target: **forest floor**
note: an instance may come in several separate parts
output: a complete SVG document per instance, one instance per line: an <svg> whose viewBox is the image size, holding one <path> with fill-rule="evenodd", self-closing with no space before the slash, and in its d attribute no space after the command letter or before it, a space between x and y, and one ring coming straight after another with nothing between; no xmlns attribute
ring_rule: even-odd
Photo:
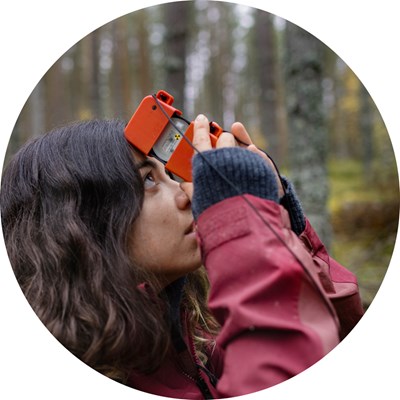
<svg viewBox="0 0 400 400"><path fill-rule="evenodd" d="M332 246L330 251L333 257L352 271L357 275L364 306L368 307L378 291L389 265L396 239L399 217L399 189L397 176L389 176L382 174L375 174L377 179L371 174L369 179L365 178L362 165L351 161L330 162L329 170L331 191L329 205L333 230L333 237Z"/></svg>

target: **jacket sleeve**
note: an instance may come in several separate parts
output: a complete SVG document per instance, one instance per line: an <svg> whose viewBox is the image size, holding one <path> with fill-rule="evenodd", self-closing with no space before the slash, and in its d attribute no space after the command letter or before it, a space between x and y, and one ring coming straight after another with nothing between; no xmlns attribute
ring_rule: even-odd
<svg viewBox="0 0 400 400"><path fill-rule="evenodd" d="M208 272L211 286L209 307L222 327L216 342L224 351L223 370L217 388L222 398L250 393L275 385L299 373L315 363L339 343L338 322L335 311L326 295L313 266L313 259L290 227L290 222L286 211L274 202L248 195L244 196L263 218L255 215L254 211L240 195L215 204L204 212L198 220L198 230L205 266Z"/></svg>
<svg viewBox="0 0 400 400"><path fill-rule="evenodd" d="M332 258L329 255L325 247L321 241L308 220L306 218L305 228L299 237L305 247L312 257L315 269L318 271L318 278L327 296L333 304L339 319L340 325L340 339L342 340L355 326L359 321L363 315L364 311L358 285L357 279L355 275Z"/></svg>
<svg viewBox="0 0 400 400"><path fill-rule="evenodd" d="M327 250L303 212L302 206L292 183L285 177L281 177L281 181L285 189L285 196L280 200L280 204L283 205L288 212L290 218L292 230L298 235L313 258L315 268L318 270L318 276L326 294L328 296L336 310L340 323L340 338L343 339L354 327L361 318L364 312L358 286L356 276L329 256Z"/></svg>
<svg viewBox="0 0 400 400"><path fill-rule="evenodd" d="M208 272L211 286L209 306L222 328L216 339L224 354L222 372L217 388L220 397L230 397L254 392L277 384L301 372L319 360L339 343L340 322L332 302L334 291L327 291L330 282L335 287L331 279L339 270L340 282L347 284L345 270L340 268L324 253L323 247L308 222L304 219L303 231L295 234L287 210L278 203L276 187L271 184L273 175L264 170L265 163L253 158L254 165L248 168L248 152L244 162L240 149L223 149L207 153L208 161L194 157L194 191L193 211L198 227L198 234L204 264ZM214 173L219 169L234 182L233 188Z"/></svg>

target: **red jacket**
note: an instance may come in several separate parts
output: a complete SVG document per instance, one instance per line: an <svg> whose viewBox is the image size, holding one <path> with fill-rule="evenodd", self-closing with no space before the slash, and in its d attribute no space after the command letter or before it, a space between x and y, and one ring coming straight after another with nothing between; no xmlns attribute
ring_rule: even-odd
<svg viewBox="0 0 400 400"><path fill-rule="evenodd" d="M209 378L210 372L195 368L196 361L191 338L187 338L190 352L183 352L178 359L168 359L156 373L150 375L132 374L129 385L139 390L163 396L188 399L223 398L247 394L273 386L300 373L319 360L337 345L359 320L363 313L355 276L330 257L308 221L305 230L299 237L291 229L287 211L275 202L252 196L245 195L261 215L262 219L238 196L227 199L208 208L198 219L198 237L211 286L209 306L222 328L216 339L216 345L208 368L218 381Z"/></svg>

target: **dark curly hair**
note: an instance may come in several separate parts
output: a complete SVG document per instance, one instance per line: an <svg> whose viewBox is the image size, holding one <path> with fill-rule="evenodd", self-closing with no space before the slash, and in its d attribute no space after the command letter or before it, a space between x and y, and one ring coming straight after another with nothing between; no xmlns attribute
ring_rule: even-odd
<svg viewBox="0 0 400 400"><path fill-rule="evenodd" d="M8 254L17 279L28 301L42 322L61 343L81 360L100 372L121 382L125 382L130 371L152 372L160 365L167 353L171 343L169 322L166 318L165 301L153 294L160 292L156 277L133 263L130 251L132 225L140 213L144 198L143 183L130 147L123 135L125 122L116 120L94 120L76 123L57 129L26 144L12 159L4 171L0 195L3 231ZM188 280L185 306L190 309L190 324L194 332L200 324L203 330L213 331L215 326L206 306L207 294L207 280L202 271L197 271ZM148 289L143 290L143 282Z"/></svg>

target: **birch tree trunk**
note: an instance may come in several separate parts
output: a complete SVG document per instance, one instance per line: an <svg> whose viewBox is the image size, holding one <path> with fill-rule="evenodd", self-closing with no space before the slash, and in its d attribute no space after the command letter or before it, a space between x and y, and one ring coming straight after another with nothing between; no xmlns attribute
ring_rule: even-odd
<svg viewBox="0 0 400 400"><path fill-rule="evenodd" d="M323 241L328 247L331 239L331 227L327 207L328 190L327 163L327 131L322 102L323 56L323 44L307 32L289 22L286 33L286 88L289 135L289 152L290 178L294 184L307 216Z"/></svg>

